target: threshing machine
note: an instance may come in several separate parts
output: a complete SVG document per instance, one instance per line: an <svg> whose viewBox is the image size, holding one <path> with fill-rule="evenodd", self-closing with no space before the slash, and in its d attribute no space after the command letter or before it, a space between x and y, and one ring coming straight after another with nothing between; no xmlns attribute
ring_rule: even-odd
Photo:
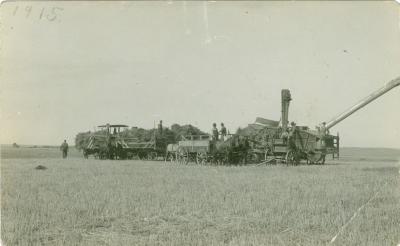
<svg viewBox="0 0 400 246"><path fill-rule="evenodd" d="M269 163L278 160L288 164L298 164L301 160L305 160L310 164L324 164L326 155L331 154L335 158L339 158L339 135L332 135L328 133L330 129L351 115L390 90L400 85L400 77L391 81L381 88L360 101L352 107L335 117L330 121L321 123L316 129L311 129L306 126L297 126L293 121L289 126L288 114L289 116L289 104L292 99L289 90L282 90L282 109L280 122L261 118L257 118L255 123L248 126L253 129L251 138L252 150L250 154L254 162L258 162Z"/></svg>

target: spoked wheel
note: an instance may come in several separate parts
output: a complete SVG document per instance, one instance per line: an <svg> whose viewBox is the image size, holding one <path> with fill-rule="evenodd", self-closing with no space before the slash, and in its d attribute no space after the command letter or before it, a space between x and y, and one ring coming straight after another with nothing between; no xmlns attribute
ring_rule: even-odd
<svg viewBox="0 0 400 246"><path fill-rule="evenodd" d="M321 165L325 164L325 160L326 154L321 154L321 157L320 160L316 163Z"/></svg>
<svg viewBox="0 0 400 246"><path fill-rule="evenodd" d="M183 164L187 165L189 162L189 156L187 152L186 154L182 156L182 164Z"/></svg>
<svg viewBox="0 0 400 246"><path fill-rule="evenodd" d="M289 150L286 154L285 159L286 165L297 165L301 162L300 161L295 152L291 150Z"/></svg>
<svg viewBox="0 0 400 246"><path fill-rule="evenodd" d="M307 156L307 164L310 165L315 164L318 159L319 159L319 155L316 153L308 153Z"/></svg>
<svg viewBox="0 0 400 246"><path fill-rule="evenodd" d="M104 151L100 151L98 155L99 157L99 159L104 160L108 158L109 154L108 153Z"/></svg>
<svg viewBox="0 0 400 246"><path fill-rule="evenodd" d="M157 153L155 152L151 152L147 154L147 160L156 160L157 156Z"/></svg>
<svg viewBox="0 0 400 246"><path fill-rule="evenodd" d="M307 164L324 164L325 162L325 158L326 154L325 153L317 152L316 153L312 153L307 155Z"/></svg>
<svg viewBox="0 0 400 246"><path fill-rule="evenodd" d="M139 159L140 160L144 160L148 159L148 155L144 152L140 152L138 153L137 154L137 155Z"/></svg>
<svg viewBox="0 0 400 246"><path fill-rule="evenodd" d="M220 157L219 157L221 165L228 165L232 164L232 159L229 152L222 152L224 153L220 154Z"/></svg>
<svg viewBox="0 0 400 246"><path fill-rule="evenodd" d="M197 153L196 156L196 164L203 165L207 164L207 154L205 153Z"/></svg>
<svg viewBox="0 0 400 246"><path fill-rule="evenodd" d="M176 160L176 153L171 152L167 152L165 157L165 161L169 161L172 162Z"/></svg>
<svg viewBox="0 0 400 246"><path fill-rule="evenodd" d="M183 164L187 165L189 161L189 153L185 151L179 151L177 154L177 159L179 164Z"/></svg>
<svg viewBox="0 0 400 246"><path fill-rule="evenodd" d="M261 153L251 152L247 154L247 158L248 162L254 164L258 164L262 162L263 160L263 154Z"/></svg>

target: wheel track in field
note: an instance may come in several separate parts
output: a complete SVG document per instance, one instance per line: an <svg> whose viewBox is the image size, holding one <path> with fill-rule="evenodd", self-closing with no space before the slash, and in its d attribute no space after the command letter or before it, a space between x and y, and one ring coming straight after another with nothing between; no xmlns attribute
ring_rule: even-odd
<svg viewBox="0 0 400 246"><path fill-rule="evenodd" d="M358 216L359 212L367 206L381 191L383 186L384 186L388 183L387 182L377 191L362 205L355 211L353 215L338 231L328 244L329 245L333 244L336 240L338 236L342 233L353 220ZM398 178L400 178L400 157L397 161L398 165L398 174L399 174ZM399 246L400 246L400 242L396 245Z"/></svg>
<svg viewBox="0 0 400 246"><path fill-rule="evenodd" d="M338 231L332 238L328 244L329 245L333 244L336 240L339 235L344 231L353 220L357 217L361 210L362 210L382 191L382 187L384 187L387 183L386 181L385 184L377 191L363 204L356 210L352 216ZM399 158L397 162L399 167L398 174L400 175L400 160ZM400 242L396 245L399 246L400 246ZM398 177L400 178L400 176L399 175Z"/></svg>
<svg viewBox="0 0 400 246"><path fill-rule="evenodd" d="M346 229L353 220L357 217L361 210L362 210L378 195L382 189L380 189L374 193L369 199L356 210L352 216L338 231L330 241L328 244L329 245L333 244L336 240L339 235Z"/></svg>

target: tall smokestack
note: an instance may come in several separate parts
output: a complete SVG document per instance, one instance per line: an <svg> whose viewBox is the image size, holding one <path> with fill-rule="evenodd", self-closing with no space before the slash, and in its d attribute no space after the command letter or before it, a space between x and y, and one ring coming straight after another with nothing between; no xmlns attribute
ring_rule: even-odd
<svg viewBox="0 0 400 246"><path fill-rule="evenodd" d="M291 100L292 100L290 92L288 89L283 89L281 92L281 100L282 104L281 109L282 107L281 116L282 127L284 131L287 129L289 121L288 119L289 109L289 105Z"/></svg>

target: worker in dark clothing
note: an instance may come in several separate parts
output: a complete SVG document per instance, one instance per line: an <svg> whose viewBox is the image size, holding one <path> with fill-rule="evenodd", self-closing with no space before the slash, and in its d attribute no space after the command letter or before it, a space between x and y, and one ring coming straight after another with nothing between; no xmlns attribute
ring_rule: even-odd
<svg viewBox="0 0 400 246"><path fill-rule="evenodd" d="M328 130L326 128L326 122L323 122L320 127L320 133L323 137L324 136L327 134L329 134Z"/></svg>
<svg viewBox="0 0 400 246"><path fill-rule="evenodd" d="M295 133L296 129L296 125L295 122L291 122L291 126L289 132L289 137L293 137Z"/></svg>
<svg viewBox="0 0 400 246"><path fill-rule="evenodd" d="M213 123L212 134L212 139L216 141L218 140L219 132L216 126L216 123Z"/></svg>
<svg viewBox="0 0 400 246"><path fill-rule="evenodd" d="M295 140L296 136L295 133L296 135L296 124L293 122L291 122L291 127L288 134L288 140L289 148L294 149L296 148Z"/></svg>
<svg viewBox="0 0 400 246"><path fill-rule="evenodd" d="M283 143L286 144L287 144L289 136L289 132L286 130L282 132L281 136L283 140Z"/></svg>
<svg viewBox="0 0 400 246"><path fill-rule="evenodd" d="M62 152L62 156L64 159L67 158L68 150L68 145L65 139L64 142L61 144L60 149Z"/></svg>
<svg viewBox="0 0 400 246"><path fill-rule="evenodd" d="M221 140L224 141L226 136L227 136L227 130L225 126L224 127L224 123L221 123L221 131L220 129Z"/></svg>
<svg viewBox="0 0 400 246"><path fill-rule="evenodd" d="M158 125L158 132L161 136L163 131L162 121L161 119Z"/></svg>

